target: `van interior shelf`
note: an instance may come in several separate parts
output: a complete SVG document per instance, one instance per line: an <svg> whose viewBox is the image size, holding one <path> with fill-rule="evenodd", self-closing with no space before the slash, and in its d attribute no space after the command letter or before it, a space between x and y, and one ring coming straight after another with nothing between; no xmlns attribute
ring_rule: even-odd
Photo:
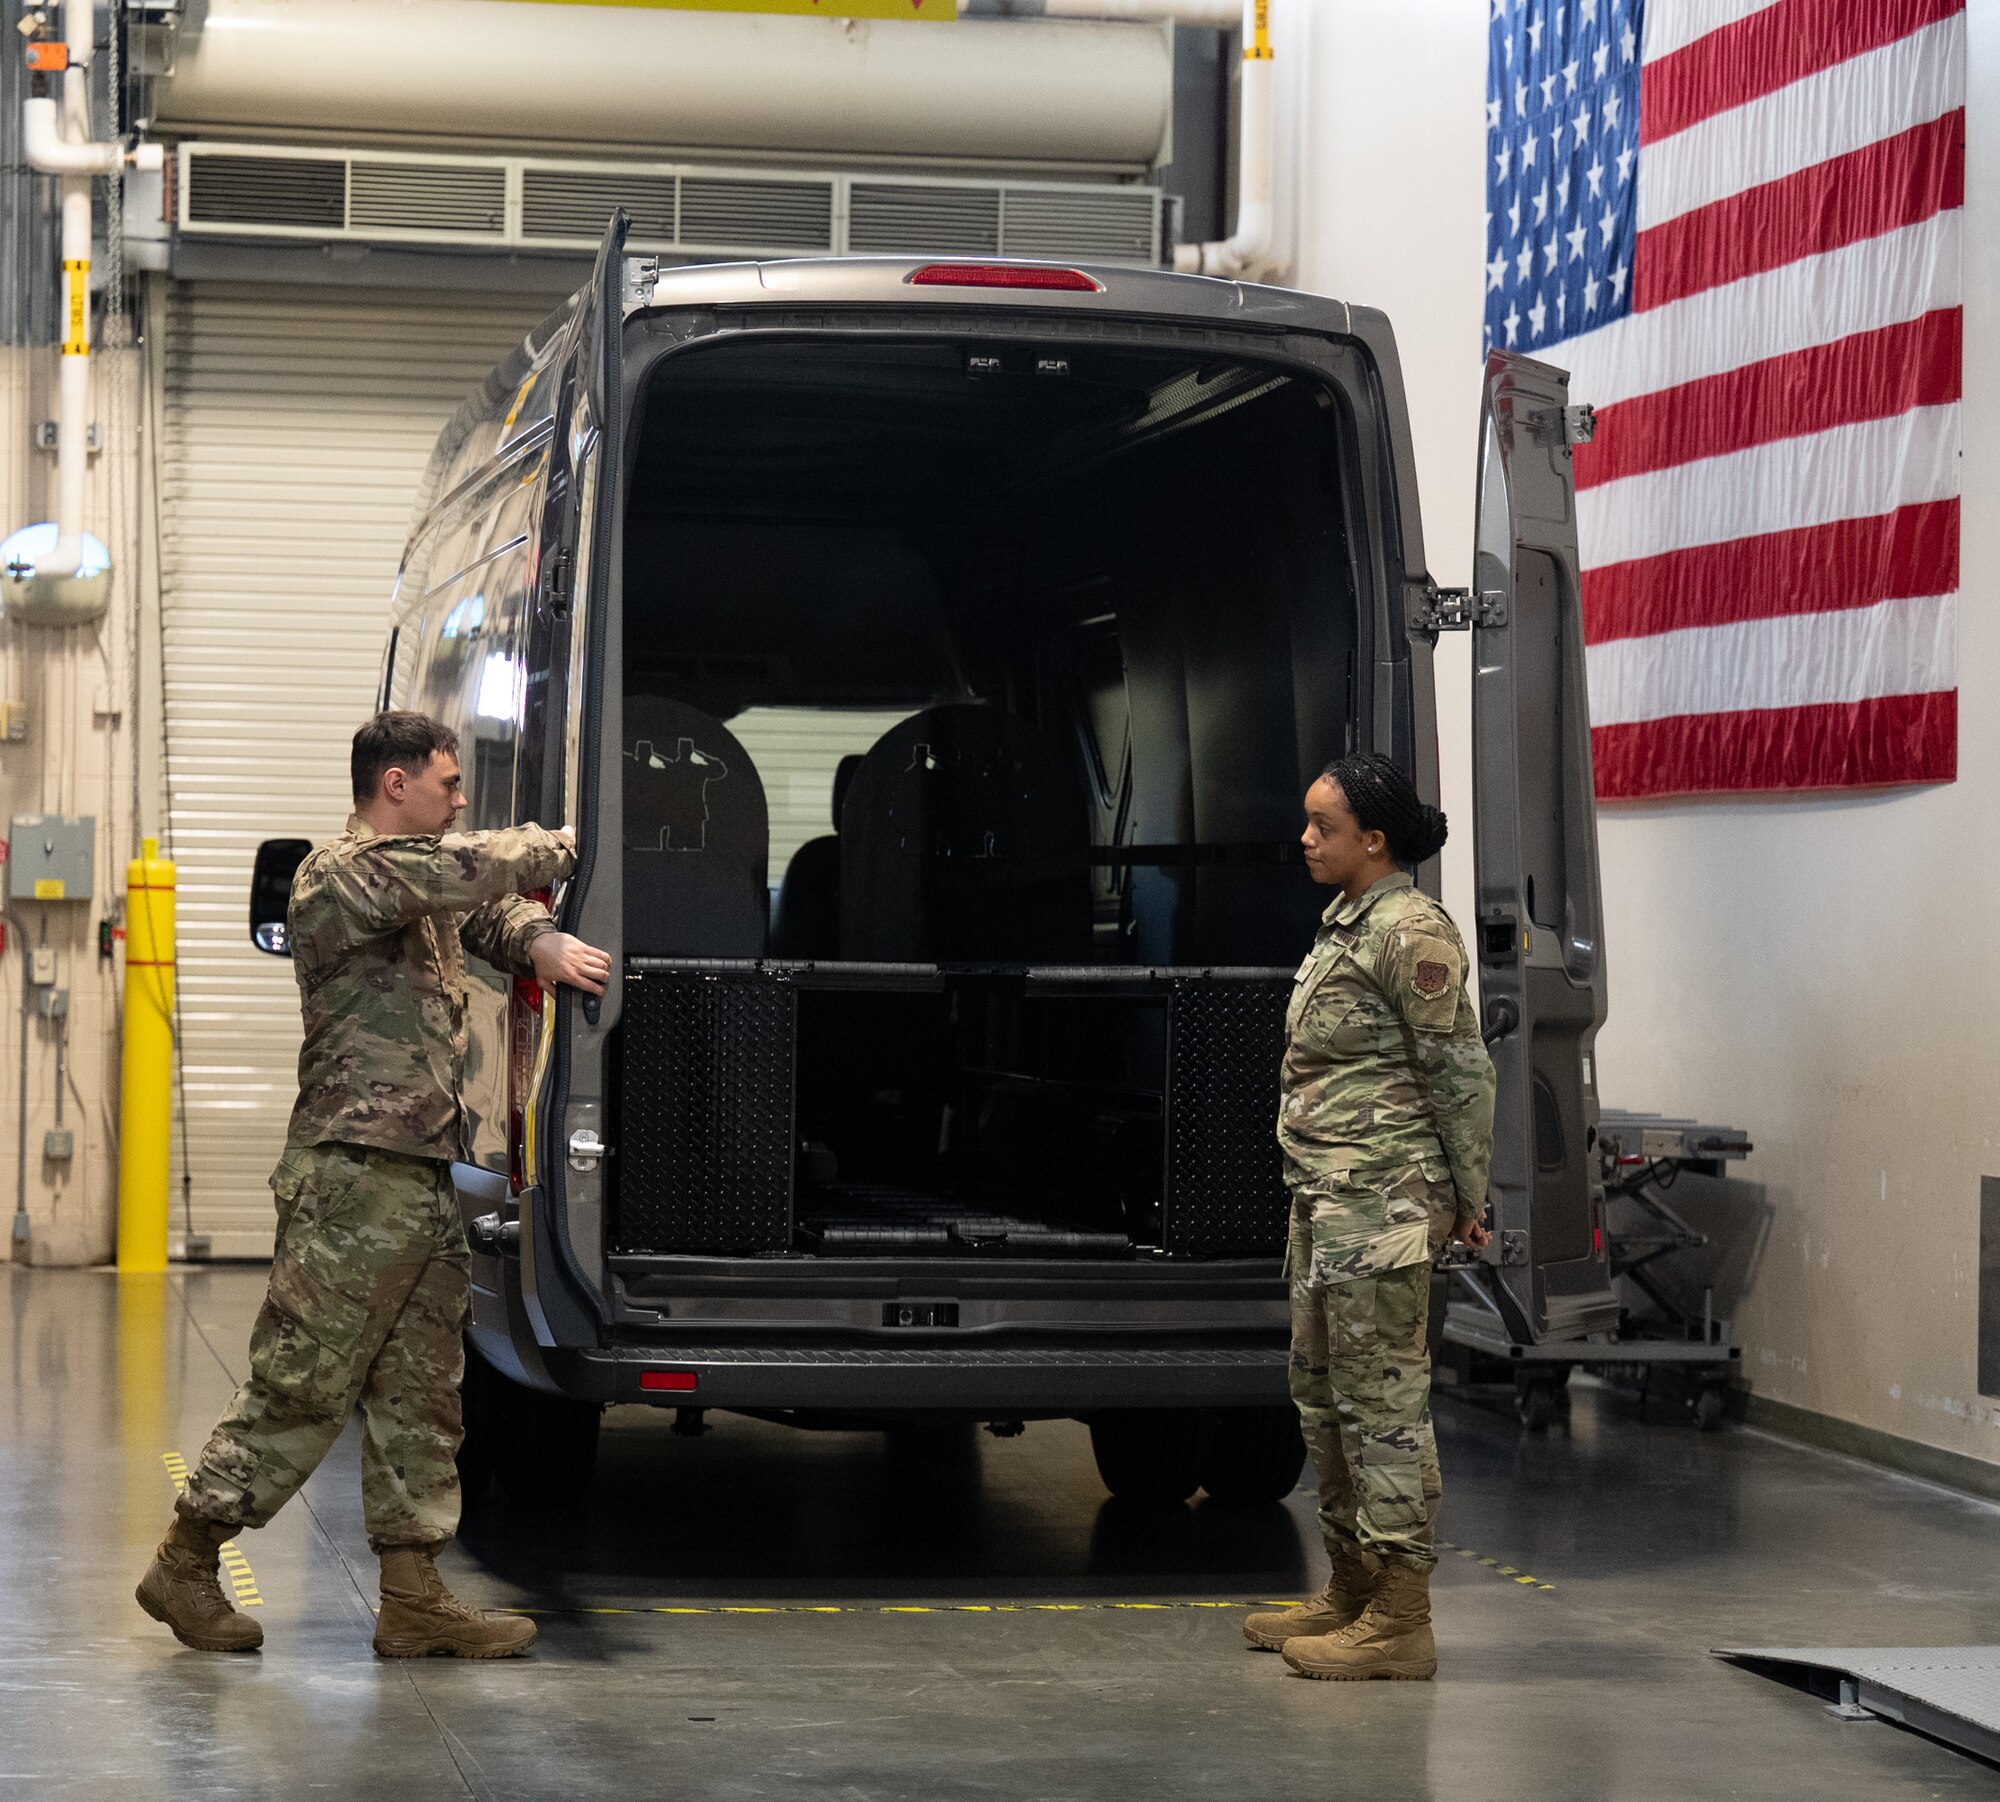
<svg viewBox="0 0 2000 1802"><path fill-rule="evenodd" d="M1163 984L1198 982L1243 983L1288 982L1294 973L1290 966L1195 966L1086 964L1034 965L991 963L933 964L829 960L632 957L625 960L628 974L765 976L785 980L802 987L936 991L953 979L1014 979L1031 991L1046 989L1145 992Z"/></svg>

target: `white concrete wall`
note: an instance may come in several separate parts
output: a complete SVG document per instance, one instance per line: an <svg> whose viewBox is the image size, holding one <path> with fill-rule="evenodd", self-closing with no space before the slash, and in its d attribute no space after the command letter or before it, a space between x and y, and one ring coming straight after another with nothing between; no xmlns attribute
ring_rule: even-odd
<svg viewBox="0 0 2000 1802"><path fill-rule="evenodd" d="M1952 1451L2000 1462L2000 1405L1976 1395L1977 1206L1980 1174L2000 1172L2000 687L2000 625L1991 573L2000 551L2000 0L1970 0L1959 780L1948 788L1803 800L1709 801L1607 809L1600 824L1613 1014L1601 1042L1601 1086L1608 1103L1741 1124L1759 1146L1745 1174L1764 1187L1769 1227L1738 1322L1753 1388L1776 1399ZM1461 0L1279 0L1280 54L1294 60L1281 165L1290 179L1297 285L1385 307L1396 321L1410 390L1432 571L1445 583L1467 579L1480 324L1485 6ZM1467 807L1464 650L1453 645L1439 677L1448 807ZM1463 850L1447 863L1447 900L1462 916L1469 893Z"/></svg>
<svg viewBox="0 0 2000 1802"><path fill-rule="evenodd" d="M1481 367L1485 13L1467 0L1276 0L1273 27L1281 63L1280 215L1293 255L1290 284L1387 311L1397 332L1412 415L1425 544L1431 574L1442 586L1471 581ZM1444 900L1461 924L1472 919L1469 635L1448 635L1439 642L1437 672L1442 803L1457 833L1444 852Z"/></svg>

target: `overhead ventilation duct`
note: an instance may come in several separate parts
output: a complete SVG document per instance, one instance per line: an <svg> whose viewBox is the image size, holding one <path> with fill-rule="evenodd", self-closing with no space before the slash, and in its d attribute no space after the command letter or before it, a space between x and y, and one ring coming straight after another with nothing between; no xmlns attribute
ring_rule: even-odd
<svg viewBox="0 0 2000 1802"><path fill-rule="evenodd" d="M1140 22L970 18L942 25L735 13L477 0L209 0L203 13L152 44L158 129L193 134L257 131L366 133L501 145L589 143L626 148L1023 164L1143 171L1162 159L1172 122L1172 51L1164 26Z"/></svg>
<svg viewBox="0 0 2000 1802"><path fill-rule="evenodd" d="M188 237L280 238L532 250L585 250L597 245L610 212L622 205L630 215L633 248L690 258L852 253L987 255L1154 265L1161 257L1161 190L1134 183L979 180L649 164L609 165L516 157L422 156L307 146L243 145L193 141L179 145L178 229Z"/></svg>

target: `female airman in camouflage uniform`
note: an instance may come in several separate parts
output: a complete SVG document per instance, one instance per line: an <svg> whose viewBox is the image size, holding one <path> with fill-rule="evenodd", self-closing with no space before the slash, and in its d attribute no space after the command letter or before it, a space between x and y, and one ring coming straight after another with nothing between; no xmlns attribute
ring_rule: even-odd
<svg viewBox="0 0 2000 1802"><path fill-rule="evenodd" d="M1427 1318L1432 1257L1454 1236L1479 1246L1491 1147L1495 1079L1466 990L1464 943L1441 905L1417 889L1405 869L1437 854L1447 825L1386 757L1345 758L1330 766L1306 794L1305 860L1315 881L1339 890L1298 973L1289 1009L1278 1129L1294 1204L1287 1256L1292 1302L1291 1386L1320 1481L1320 1519L1333 1569L1324 1591L1298 1608L1248 1617L1245 1637L1309 1677L1431 1677L1436 1666L1427 1595L1440 1484L1428 1402Z"/></svg>

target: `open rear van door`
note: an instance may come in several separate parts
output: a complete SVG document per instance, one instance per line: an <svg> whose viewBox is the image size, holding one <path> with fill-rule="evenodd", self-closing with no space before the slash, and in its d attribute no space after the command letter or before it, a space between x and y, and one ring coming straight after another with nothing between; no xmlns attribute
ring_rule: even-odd
<svg viewBox="0 0 2000 1802"><path fill-rule="evenodd" d="M589 282L579 294L559 386L539 538L526 682L520 798L523 817L578 830L578 864L557 916L564 929L589 932L579 914L606 854L590 824L600 817L597 789L608 778L594 745L606 684L577 677L599 667L608 618L622 397L621 362L627 216L621 208L610 220ZM599 999L561 987L539 1029L553 1023L546 1090L536 1097L521 1205L521 1283L526 1310L542 1347L595 1345L604 1304L592 1273L602 1264L605 1174L602 1019Z"/></svg>
<svg viewBox="0 0 2000 1802"><path fill-rule="evenodd" d="M1517 1343L1569 1338L1617 1326L1617 1304L1605 1259L1602 1188L1596 1149L1595 1033L1606 1017L1606 982L1571 446L1591 433L1589 410L1569 407L1567 372L1496 349L1487 360L1481 423L1473 625L1476 930L1483 1026L1498 1075L1491 1243L1475 1271Z"/></svg>

